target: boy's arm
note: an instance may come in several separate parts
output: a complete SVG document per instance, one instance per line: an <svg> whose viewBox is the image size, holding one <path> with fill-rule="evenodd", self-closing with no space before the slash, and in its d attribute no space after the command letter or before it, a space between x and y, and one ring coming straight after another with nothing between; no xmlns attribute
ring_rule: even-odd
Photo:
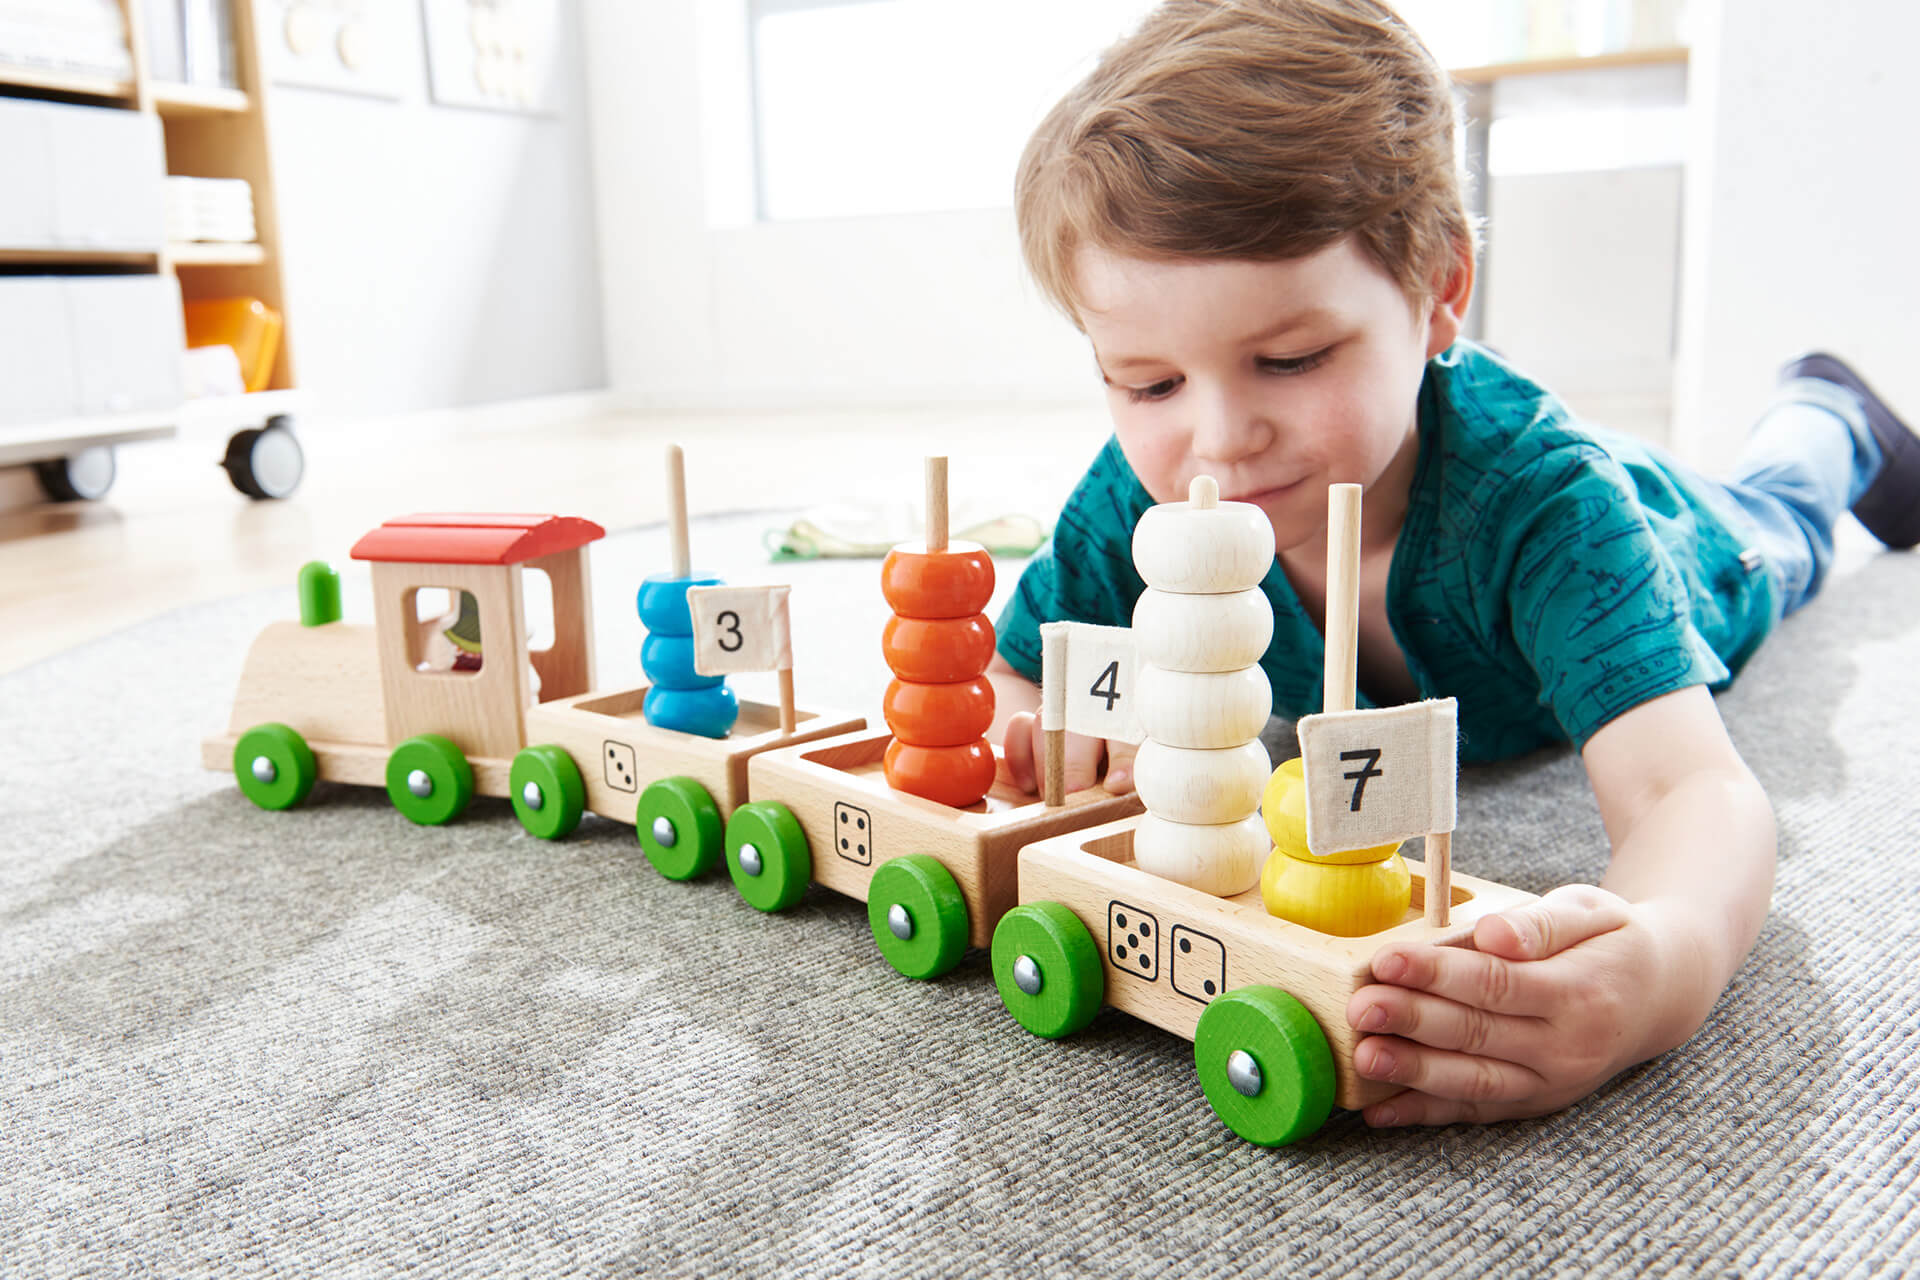
<svg viewBox="0 0 1920 1280"><path fill-rule="evenodd" d="M1040 689L996 653L985 674L995 690L996 710L990 737L1002 741L1009 774L1017 787L1029 792L1038 792L1045 736L1039 725ZM1133 745L1068 733L1065 738L1064 785L1069 792L1085 789L1102 780L1101 764L1106 763L1105 788L1114 795L1132 791L1131 764L1136 749Z"/></svg>
<svg viewBox="0 0 1920 1280"><path fill-rule="evenodd" d="M1775 829L1770 803L1728 738L1707 688L1694 686L1659 697L1615 718L1592 736L1582 752L1613 850L1603 887L1570 886L1551 892L1541 902L1484 919L1475 927L1475 950L1425 945L1384 946L1372 962L1376 983L1355 994L1347 1009L1350 1024L1368 1034L1356 1047L1355 1066L1362 1075L1407 1086L1408 1091L1367 1109L1369 1124L1439 1124L1544 1115L1592 1093L1619 1071L1682 1044L1696 1032L1752 946L1768 911L1775 865Z"/></svg>

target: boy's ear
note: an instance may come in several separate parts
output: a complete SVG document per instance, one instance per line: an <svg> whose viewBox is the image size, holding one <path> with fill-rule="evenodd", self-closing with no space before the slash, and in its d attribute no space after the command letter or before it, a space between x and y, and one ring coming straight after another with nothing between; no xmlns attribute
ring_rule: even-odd
<svg viewBox="0 0 1920 1280"><path fill-rule="evenodd" d="M1437 281L1429 307L1427 357L1431 359L1447 349L1461 336L1475 278L1475 264L1470 247L1462 243L1448 265L1447 274Z"/></svg>

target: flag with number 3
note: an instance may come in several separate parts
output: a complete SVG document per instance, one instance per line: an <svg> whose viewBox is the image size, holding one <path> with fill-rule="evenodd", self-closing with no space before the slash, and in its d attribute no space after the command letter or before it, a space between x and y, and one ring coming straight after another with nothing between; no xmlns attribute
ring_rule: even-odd
<svg viewBox="0 0 1920 1280"><path fill-rule="evenodd" d="M788 608L789 586L717 586L689 588L687 595L694 635L694 666L699 674L710 675L792 669L792 656Z"/></svg>
<svg viewBox="0 0 1920 1280"><path fill-rule="evenodd" d="M1453 831L1457 774L1457 701L1449 697L1398 707L1325 713L1303 717L1297 725L1306 784L1306 832L1309 851L1321 855L1391 844L1414 836Z"/></svg>

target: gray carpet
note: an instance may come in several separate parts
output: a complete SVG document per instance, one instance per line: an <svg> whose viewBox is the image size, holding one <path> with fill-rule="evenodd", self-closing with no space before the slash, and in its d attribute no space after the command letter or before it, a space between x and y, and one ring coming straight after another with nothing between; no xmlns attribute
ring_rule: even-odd
<svg viewBox="0 0 1920 1280"><path fill-rule="evenodd" d="M295 613L292 589L184 610L0 679L0 1115L0 1270L9 1275L918 1275L1497 1274L1883 1275L1920 1269L1915 1153L1920 1132L1920 882L1906 865L1920 818L1913 740L1920 713L1920 557L1875 554L1851 526L1842 568L1813 610L1788 622L1721 705L1736 739L1778 805L1783 845L1776 907L1754 954L1699 1037L1564 1114L1531 1123L1374 1133L1343 1112L1306 1144L1266 1151L1231 1136L1201 1098L1187 1044L1111 1011L1067 1043L1040 1042L1003 1014L981 952L931 985L900 979L876 957L859 905L817 890L790 915L765 918L739 901L724 876L684 886L653 874L625 828L591 819L565 844L535 842L492 800L447 829L414 829L376 793L321 786L303 810L268 815L197 763L198 737L223 725L242 654L259 625ZM1550 753L1464 778L1455 856L1462 870L1537 891L1601 874L1604 836L1575 757ZM767 567L755 548L770 518L738 516L696 530L696 558L743 580L793 580L801 702L871 709L884 682L876 638L884 616L871 563ZM657 529L610 539L594 561L603 686L638 676L631 588L667 558ZM348 617L367 618L363 581L349 578Z"/></svg>

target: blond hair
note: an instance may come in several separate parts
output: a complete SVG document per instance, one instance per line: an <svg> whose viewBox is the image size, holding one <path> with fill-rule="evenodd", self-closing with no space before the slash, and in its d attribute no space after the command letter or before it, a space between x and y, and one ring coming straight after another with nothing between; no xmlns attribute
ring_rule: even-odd
<svg viewBox="0 0 1920 1280"><path fill-rule="evenodd" d="M1093 72L1054 107L1028 142L1018 170L1015 201L1024 257L1042 289L1079 324L1074 255L1086 245L1143 257L1279 260L1308 256L1350 234L1417 306L1434 292L1462 248L1474 244L1454 144L1455 110L1448 79L1423 44L1388 6L1375 0L1167 0L1135 33L1108 49Z"/></svg>

